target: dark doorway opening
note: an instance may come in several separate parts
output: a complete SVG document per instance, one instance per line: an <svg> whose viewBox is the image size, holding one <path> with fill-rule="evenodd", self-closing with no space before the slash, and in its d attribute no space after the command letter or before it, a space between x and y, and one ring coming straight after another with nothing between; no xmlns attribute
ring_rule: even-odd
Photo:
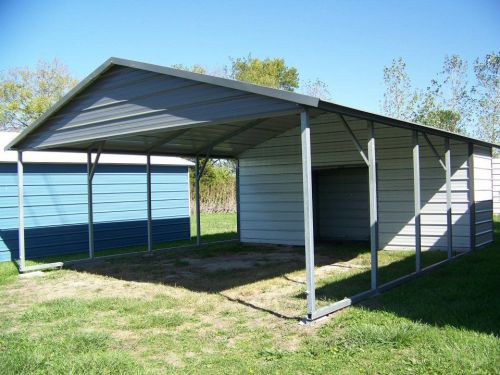
<svg viewBox="0 0 500 375"><path fill-rule="evenodd" d="M368 167L345 167L341 168L322 169L314 171L315 233L316 239L320 241L369 241L370 237Z"/></svg>

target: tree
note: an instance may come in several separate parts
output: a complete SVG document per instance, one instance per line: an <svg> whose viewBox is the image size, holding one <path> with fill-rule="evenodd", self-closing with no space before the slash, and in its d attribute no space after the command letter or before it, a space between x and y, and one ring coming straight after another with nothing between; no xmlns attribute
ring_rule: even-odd
<svg viewBox="0 0 500 375"><path fill-rule="evenodd" d="M267 58L262 60L258 58L253 58L250 54L247 58L241 58L231 59L231 66L228 73L229 78L280 89L291 91L299 87L299 76L296 68L286 66L284 58Z"/></svg>
<svg viewBox="0 0 500 375"><path fill-rule="evenodd" d="M384 98L383 111L387 115L409 121L416 122L457 133L465 133L470 126L472 116L471 99L468 92L467 65L458 55L445 56L442 70L425 90L416 89L412 87L411 81L406 71L406 62L401 58L392 61L391 66L384 68L384 80L386 87Z"/></svg>
<svg viewBox="0 0 500 375"><path fill-rule="evenodd" d="M188 66L181 64L175 64L171 66L171 67L175 69L183 70L201 74L207 74L207 71L205 67L201 65L197 64L191 65L193 66Z"/></svg>
<svg viewBox="0 0 500 375"><path fill-rule="evenodd" d="M431 126L452 132L457 132L458 126L460 119L460 114L451 110L445 110L437 109L425 113L424 117L421 117L419 122L423 124Z"/></svg>
<svg viewBox="0 0 500 375"><path fill-rule="evenodd" d="M418 99L418 95L412 88L411 82L406 70L406 63L402 57L394 59L389 67L384 67L383 75L386 88L384 95L383 107L383 111L386 115L403 120L412 121L415 116L415 106Z"/></svg>
<svg viewBox="0 0 500 375"><path fill-rule="evenodd" d="M319 98L327 100L331 99L330 98L330 93L328 87L329 86L318 78L316 80L312 81L310 80L306 82L302 90L305 94Z"/></svg>
<svg viewBox="0 0 500 375"><path fill-rule="evenodd" d="M474 66L474 70L477 81L477 83L472 90L477 97L478 109L476 134L481 138L489 142L500 143L500 78L499 74L500 58L500 53L493 52L485 56L483 60L476 59Z"/></svg>
<svg viewBox="0 0 500 375"><path fill-rule="evenodd" d="M447 111L448 115L439 116L434 119L441 118L445 123L428 124L455 132L462 133L466 133L471 127L472 117L471 98L469 94L469 87L467 73L467 63L458 55L447 56L444 59L442 71L438 74L437 79L432 81L432 93L434 96L436 111L444 113ZM447 121L452 118L448 116L451 112L455 114L453 118L458 118L457 122L453 125ZM425 117L429 117L428 113Z"/></svg>
<svg viewBox="0 0 500 375"><path fill-rule="evenodd" d="M26 67L20 68L15 68L1 74L0 81L0 129L7 130L20 130L27 126L38 118L44 112L54 104L70 89L78 83L71 75L68 70L67 66L55 59L51 62L39 61L35 69L31 69Z"/></svg>

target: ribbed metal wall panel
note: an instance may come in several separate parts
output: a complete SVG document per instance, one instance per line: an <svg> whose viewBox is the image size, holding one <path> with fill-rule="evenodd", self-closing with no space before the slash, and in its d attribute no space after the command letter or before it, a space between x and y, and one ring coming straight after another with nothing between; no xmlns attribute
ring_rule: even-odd
<svg viewBox="0 0 500 375"><path fill-rule="evenodd" d="M415 245L415 235L412 150L412 131L376 124L376 145L378 174L379 230L379 247L387 250L406 248L413 249ZM446 181L445 170L422 135L420 139L421 209L421 223L422 249L446 249ZM467 144L451 140L452 198L453 247L457 250L466 250L470 248L468 201L467 154ZM429 136L431 142L444 162L444 138Z"/></svg>
<svg viewBox="0 0 500 375"><path fill-rule="evenodd" d="M493 228L493 170L492 165L493 161L490 148L474 145L474 194L476 215L475 232L476 237L475 241L476 247L481 247L492 242L494 233Z"/></svg>
<svg viewBox="0 0 500 375"><path fill-rule="evenodd" d="M493 193L493 198L494 214L496 215L500 215L500 157L499 159L498 157L493 159L492 164L492 171Z"/></svg>
<svg viewBox="0 0 500 375"><path fill-rule="evenodd" d="M282 134L242 154L240 160L241 232L243 242L254 242L288 244L303 244L303 215L300 134L298 127ZM386 249L414 248L414 206L413 199L412 134L410 130L375 124L379 199L379 248ZM422 249L446 249L446 198L445 171L422 137L421 143L422 237ZM316 169L344 166L358 166L365 165L348 134L334 113L311 119L312 166ZM452 177L453 244L456 250L467 250L470 246L469 226L470 220L468 194L469 188L468 175L467 144L457 141L451 141ZM362 146L366 149L368 129L366 121L346 118ZM432 142L444 160L444 138L430 137Z"/></svg>
<svg viewBox="0 0 500 375"><path fill-rule="evenodd" d="M25 198L26 254L27 258L88 251L86 166L78 164L26 164L24 183ZM93 183L95 235L95 245L97 250L126 246L147 244L146 174L144 165L98 165ZM186 239L190 237L188 185L187 167L180 167L152 165L153 236L154 242L164 242L172 240ZM15 164L0 164L0 261L16 259L18 250L18 236L17 173Z"/></svg>
<svg viewBox="0 0 500 375"><path fill-rule="evenodd" d="M85 140L110 137L129 132L151 131L157 129L167 129L172 126L214 122L242 117L251 117L264 114L279 113L296 109L297 104L281 100L223 87L126 67L114 67L74 99L59 112L47 121L42 131L35 131L26 138L25 147L33 148L56 144L62 142L78 142Z"/></svg>

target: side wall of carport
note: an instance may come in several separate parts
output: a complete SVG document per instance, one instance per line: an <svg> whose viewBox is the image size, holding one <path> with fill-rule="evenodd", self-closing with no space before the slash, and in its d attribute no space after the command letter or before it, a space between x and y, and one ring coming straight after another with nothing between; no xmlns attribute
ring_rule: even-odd
<svg viewBox="0 0 500 375"><path fill-rule="evenodd" d="M475 243L476 247L481 247L493 242L493 192L492 169L492 158L491 149L479 146L474 146L474 174L475 218Z"/></svg>
<svg viewBox="0 0 500 375"><path fill-rule="evenodd" d="M500 157L497 157L493 159L492 164L493 169L492 169L493 191L493 198L494 214L499 215L500 215Z"/></svg>
<svg viewBox="0 0 500 375"><path fill-rule="evenodd" d="M240 155L240 178L241 240L245 242L304 245L300 130L298 126ZM379 248L384 249L414 248L414 215L412 153L413 142L412 131L375 123L379 200ZM422 204L422 249L435 248L446 249L446 198L445 171L424 138L420 135ZM357 166L363 164L362 158L336 115L330 114L311 119L312 169L340 166ZM468 161L468 148L466 143L451 140L452 179L453 243L456 250L470 249L470 231ZM347 118L348 123L366 152L368 130L366 121ZM428 136L431 141L444 161L444 138Z"/></svg>

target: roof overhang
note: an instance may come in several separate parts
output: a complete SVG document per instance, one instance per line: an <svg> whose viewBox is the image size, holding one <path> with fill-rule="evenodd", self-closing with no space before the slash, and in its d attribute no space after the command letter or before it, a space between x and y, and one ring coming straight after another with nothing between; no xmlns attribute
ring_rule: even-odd
<svg viewBox="0 0 500 375"><path fill-rule="evenodd" d="M326 112L332 112L350 117L418 131L488 147L500 146L472 138L423 125L400 120L329 102L313 97L238 81L112 57L93 72L9 144L7 148L13 150L89 151L103 143L105 152L118 153L188 156L209 155L213 157L236 157L247 149L255 146L299 124L299 113L308 109L313 117Z"/></svg>

